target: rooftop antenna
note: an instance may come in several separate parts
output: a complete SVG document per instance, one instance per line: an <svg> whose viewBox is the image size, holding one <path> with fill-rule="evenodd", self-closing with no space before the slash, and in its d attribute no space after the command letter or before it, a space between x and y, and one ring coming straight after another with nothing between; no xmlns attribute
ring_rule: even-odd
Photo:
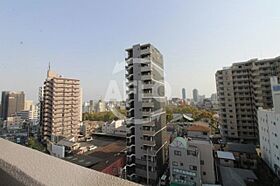
<svg viewBox="0 0 280 186"><path fill-rule="evenodd" d="M50 72L50 63L49 61L48 69Z"/></svg>

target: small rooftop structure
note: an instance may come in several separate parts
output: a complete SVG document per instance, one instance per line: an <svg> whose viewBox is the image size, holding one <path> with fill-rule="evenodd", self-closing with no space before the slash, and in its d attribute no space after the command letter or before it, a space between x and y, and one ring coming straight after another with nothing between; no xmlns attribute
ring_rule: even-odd
<svg viewBox="0 0 280 186"><path fill-rule="evenodd" d="M248 153L254 154L256 153L256 149L255 145L251 144L247 144L233 143L228 143L226 147L227 151L233 152Z"/></svg>
<svg viewBox="0 0 280 186"><path fill-rule="evenodd" d="M174 113L173 115L173 119L169 122L171 123L180 122L185 122L183 121L188 122L192 122L195 120L189 116L185 114L178 113Z"/></svg>
<svg viewBox="0 0 280 186"><path fill-rule="evenodd" d="M220 159L235 160L235 158L232 152L221 151L217 151L217 157Z"/></svg>

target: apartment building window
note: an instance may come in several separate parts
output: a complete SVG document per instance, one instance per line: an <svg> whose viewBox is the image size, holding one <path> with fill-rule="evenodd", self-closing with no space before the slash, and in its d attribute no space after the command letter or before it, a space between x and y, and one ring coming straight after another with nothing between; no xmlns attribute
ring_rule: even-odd
<svg viewBox="0 0 280 186"><path fill-rule="evenodd" d="M178 166L178 162L174 161L172 163L173 166Z"/></svg>
<svg viewBox="0 0 280 186"><path fill-rule="evenodd" d="M202 165L204 165L204 160L201 160L200 163Z"/></svg>
<svg viewBox="0 0 280 186"><path fill-rule="evenodd" d="M206 172L203 172L204 177L206 174Z"/></svg>
<svg viewBox="0 0 280 186"><path fill-rule="evenodd" d="M197 166L191 165L189 167L190 170L195 170L196 171L197 170Z"/></svg>
<svg viewBox="0 0 280 186"><path fill-rule="evenodd" d="M175 150L174 153L174 155L179 156L181 156L181 151L179 151Z"/></svg>

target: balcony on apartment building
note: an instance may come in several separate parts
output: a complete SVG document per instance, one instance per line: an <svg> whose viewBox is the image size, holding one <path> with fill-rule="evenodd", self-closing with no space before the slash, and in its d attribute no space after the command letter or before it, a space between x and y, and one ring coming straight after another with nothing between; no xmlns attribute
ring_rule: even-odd
<svg viewBox="0 0 280 186"><path fill-rule="evenodd" d="M10 142L0 138L0 147L1 151L0 156L0 185L10 186L11 185L17 185L21 186L26 185L32 185L36 186L43 185L50 186L58 185L62 186L77 185L84 185L88 186L95 185L137 185L135 183L86 168L71 163L51 156L29 148Z"/></svg>

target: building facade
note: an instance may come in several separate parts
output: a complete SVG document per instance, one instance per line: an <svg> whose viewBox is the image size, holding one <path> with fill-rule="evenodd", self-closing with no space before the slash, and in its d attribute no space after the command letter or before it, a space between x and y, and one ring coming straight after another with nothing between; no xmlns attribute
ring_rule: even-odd
<svg viewBox="0 0 280 186"><path fill-rule="evenodd" d="M81 102L80 85L80 81L75 79L64 78L58 75L52 71L48 70L47 78L44 83L43 94L43 127L42 125L43 138L44 142L49 141L55 142L59 141L62 137L77 137L79 130L81 111Z"/></svg>
<svg viewBox="0 0 280 186"><path fill-rule="evenodd" d="M25 102L25 96L24 92L20 91L21 92L11 91L4 91L2 92L1 109L2 113L1 114L2 119L5 120L9 117L16 113L16 112L20 112L20 111L24 110Z"/></svg>
<svg viewBox="0 0 280 186"><path fill-rule="evenodd" d="M261 153L262 158L276 175L280 178L280 83L279 85L276 77L275 77L271 79L272 92L274 108L272 109L266 109L260 108L258 111L259 135Z"/></svg>
<svg viewBox="0 0 280 186"><path fill-rule="evenodd" d="M163 172L163 166L166 160L168 147L166 127L165 97L164 86L164 73L163 58L160 52L155 47L150 44L146 44L142 45L138 44L126 50L127 52L126 64L127 94L127 109L128 117L126 121L127 131L127 159L126 166L128 179L138 181L141 183L151 184L155 184Z"/></svg>
<svg viewBox="0 0 280 186"><path fill-rule="evenodd" d="M169 155L170 177L170 183L173 184L191 185L196 186L202 185L200 170L200 156L198 148L189 144L188 143L187 139L186 139L182 137L178 137L173 140L173 141L169 146Z"/></svg>
<svg viewBox="0 0 280 186"><path fill-rule="evenodd" d="M257 108L262 107L265 109L272 108L272 100L270 84L270 76L276 76L280 77L280 57L262 60L254 59L244 62L238 63L234 63L231 67L225 68L216 72L216 84L219 106L220 123L222 136L228 141L233 141L256 142L258 137L258 131Z"/></svg>
<svg viewBox="0 0 280 186"><path fill-rule="evenodd" d="M213 146L210 140L194 139L189 138L177 137L173 141L169 146L169 158L170 174L170 178L171 184L194 185L198 186L204 184L215 184L215 174L214 163L213 150Z"/></svg>

